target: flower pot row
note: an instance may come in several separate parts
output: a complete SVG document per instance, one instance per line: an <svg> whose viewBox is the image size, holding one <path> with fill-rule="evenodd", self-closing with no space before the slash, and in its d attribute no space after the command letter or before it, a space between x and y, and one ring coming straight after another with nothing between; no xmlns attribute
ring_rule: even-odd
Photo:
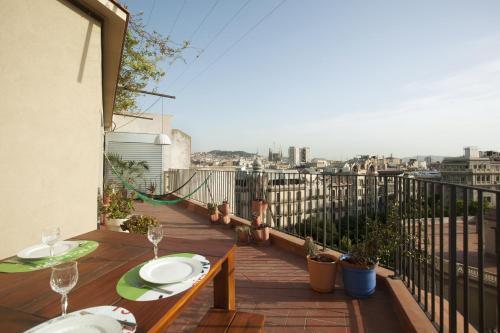
<svg viewBox="0 0 500 333"><path fill-rule="evenodd" d="M209 221L213 223L220 222L226 225L227 225L231 222L230 212L231 214L229 202L225 201L220 205L218 205L214 203L209 203L207 206L209 218Z"/></svg>

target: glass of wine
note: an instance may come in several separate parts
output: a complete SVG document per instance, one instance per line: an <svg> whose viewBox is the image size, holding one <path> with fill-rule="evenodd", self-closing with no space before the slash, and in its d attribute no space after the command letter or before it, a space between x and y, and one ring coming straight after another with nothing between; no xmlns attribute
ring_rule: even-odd
<svg viewBox="0 0 500 333"><path fill-rule="evenodd" d="M49 227L42 230L42 242L50 247L50 258L51 262L53 260L54 252L54 246L58 241L60 237L60 228L58 227Z"/></svg>
<svg viewBox="0 0 500 333"><path fill-rule="evenodd" d="M70 261L51 267L52 271L50 281L50 285L53 291L61 294L61 308L62 316L66 316L68 304L68 299L67 294L73 289L76 284L78 280L78 270L76 261Z"/></svg>
<svg viewBox="0 0 500 333"><path fill-rule="evenodd" d="M148 230L147 234L149 241L153 243L154 247L154 258L157 259L158 257L158 243L162 240L163 236L163 228L160 224L160 226L154 226L150 225L149 227L148 225Z"/></svg>

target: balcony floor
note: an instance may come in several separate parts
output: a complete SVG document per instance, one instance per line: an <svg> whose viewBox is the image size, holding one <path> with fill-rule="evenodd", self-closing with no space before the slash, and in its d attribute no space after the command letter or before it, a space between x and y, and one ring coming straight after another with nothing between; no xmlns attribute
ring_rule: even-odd
<svg viewBox="0 0 500 333"><path fill-rule="evenodd" d="M266 316L265 332L382 332L387 333L404 331L392 306L389 292L380 287L371 298L364 300L355 300L346 295L341 286L341 274L338 274L336 291L329 294L319 294L309 288L306 261L298 256L273 246L265 247L243 246L237 248L236 259L236 298L238 310L260 313ZM178 206L154 206L136 202L136 213L154 216L166 226L166 232L171 236L195 240L209 238L215 241L234 237L234 231L222 225L213 226L209 225L207 218ZM212 304L212 287L208 286L185 310L168 330L168 332L191 332Z"/></svg>

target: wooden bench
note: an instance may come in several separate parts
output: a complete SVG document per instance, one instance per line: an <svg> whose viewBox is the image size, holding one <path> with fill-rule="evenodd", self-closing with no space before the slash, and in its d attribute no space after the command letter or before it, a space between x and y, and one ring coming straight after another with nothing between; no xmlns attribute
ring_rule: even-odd
<svg viewBox="0 0 500 333"><path fill-rule="evenodd" d="M198 333L258 333L263 332L265 316L258 314L245 312L229 311L218 309L211 309L204 317L199 324L195 332Z"/></svg>

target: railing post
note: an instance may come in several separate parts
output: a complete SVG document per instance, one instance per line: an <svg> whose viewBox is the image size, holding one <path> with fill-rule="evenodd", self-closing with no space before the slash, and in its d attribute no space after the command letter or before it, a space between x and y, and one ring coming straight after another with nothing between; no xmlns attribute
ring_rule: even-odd
<svg viewBox="0 0 500 333"><path fill-rule="evenodd" d="M456 245L457 238L456 234L457 230L456 223L456 199L457 195L456 190L456 186L452 186L451 189L450 202L449 225L449 253L450 251L449 260L449 310L449 331L453 333L457 331L457 316L456 312L457 308L457 298L456 291L457 293L456 262L457 258L456 251Z"/></svg>
<svg viewBox="0 0 500 333"><path fill-rule="evenodd" d="M324 172L322 173L323 181L323 250L327 249L326 248L326 244L327 230L326 225L327 217L326 198L326 176Z"/></svg>
<svg viewBox="0 0 500 333"><path fill-rule="evenodd" d="M495 237L496 257L497 275L499 271L500 273L500 194L496 192L496 220ZM497 276L497 286L496 291L497 299L496 297L497 302L496 306L497 310L496 317L497 328L497 332L500 331L500 281Z"/></svg>

